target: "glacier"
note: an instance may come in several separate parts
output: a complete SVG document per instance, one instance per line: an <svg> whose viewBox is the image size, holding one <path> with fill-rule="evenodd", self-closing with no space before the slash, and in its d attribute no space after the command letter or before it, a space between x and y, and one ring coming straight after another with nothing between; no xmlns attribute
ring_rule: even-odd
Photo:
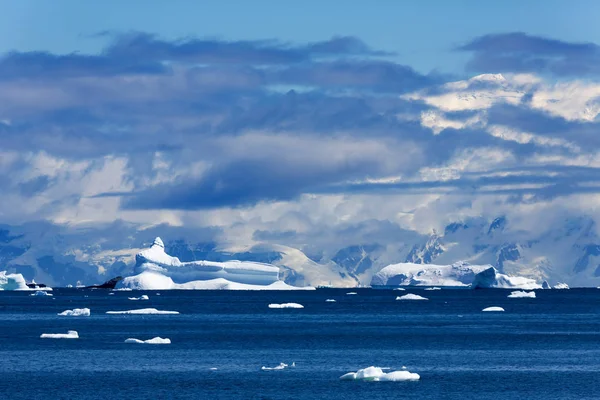
<svg viewBox="0 0 600 400"><path fill-rule="evenodd" d="M151 290L187 289L196 290L276 290L315 289L311 287L304 287L300 288L288 285L279 279L279 267L259 262L231 261L218 262L208 261L200 261L182 262L176 257L171 256L165 252L163 242L160 237L156 237L151 247L138 253L136 257L135 275L129 276L118 283L117 287L122 289Z"/></svg>
<svg viewBox="0 0 600 400"><path fill-rule="evenodd" d="M478 288L494 288L540 289L541 285L534 280L529 278L502 274L494 267L490 265L473 265L463 262L458 262L450 265L403 263L388 265L374 275L371 282L371 286L416 286L439 287Z"/></svg>

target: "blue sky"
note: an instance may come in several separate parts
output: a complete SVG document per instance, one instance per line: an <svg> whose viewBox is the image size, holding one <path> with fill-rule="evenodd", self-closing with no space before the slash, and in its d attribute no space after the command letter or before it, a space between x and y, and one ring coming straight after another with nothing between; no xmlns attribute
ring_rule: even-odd
<svg viewBox="0 0 600 400"><path fill-rule="evenodd" d="M380 0L375 2L331 1L306 0L301 2L281 1L177 1L106 0L102 2L63 0L57 2L24 0L0 2L2 9L0 17L0 51L18 50L23 51L44 50L60 53L77 51L92 53L101 51L104 41L89 37L98 32L108 30L123 32L133 30L153 33L169 40L186 36L211 37L229 40L249 40L274 39L299 43L317 41L337 35L356 36L375 48L397 53L397 60L425 73L434 69L456 73L460 72L467 56L450 51L475 37L489 33L524 32L534 35L551 37L571 42L600 42L600 28L596 20L600 12L600 3L593 0L568 1L554 0L507 1L441 0L409 1Z"/></svg>
<svg viewBox="0 0 600 400"><path fill-rule="evenodd" d="M0 223L18 224L39 219L64 224L101 224L119 220L144 226L160 223L190 227L218 227L227 236L248 244L265 237L298 243L327 242L324 232L337 232L349 242L358 243L370 236L387 237L389 232L442 230L446 224L471 218L491 219L506 215L522 231L537 231L554 220L582 214L597 220L599 200L600 30L595 20L600 4L594 1L475 1L281 2L144 2L20 1L0 4L0 190L3 195Z"/></svg>

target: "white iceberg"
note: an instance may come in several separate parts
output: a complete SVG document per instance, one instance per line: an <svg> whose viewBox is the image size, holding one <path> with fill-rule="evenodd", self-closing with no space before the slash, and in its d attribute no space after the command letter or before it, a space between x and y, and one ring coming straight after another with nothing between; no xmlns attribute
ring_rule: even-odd
<svg viewBox="0 0 600 400"><path fill-rule="evenodd" d="M286 364L282 362L278 366L272 367L267 367L263 366L262 365L261 370L266 371L278 370L282 370L288 367L288 364Z"/></svg>
<svg viewBox="0 0 600 400"><path fill-rule="evenodd" d="M395 288L393 290L400 291L404 291L407 289L403 288Z"/></svg>
<svg viewBox="0 0 600 400"><path fill-rule="evenodd" d="M122 311L107 311L106 314L121 314L142 315L170 315L179 314L179 312L175 311L168 311L158 310L155 308L147 308L143 309L139 309Z"/></svg>
<svg viewBox="0 0 600 400"><path fill-rule="evenodd" d="M499 273L492 265L473 265L463 262L458 262L451 265L418 264L410 263L402 263L389 265L384 268L374 275L371 282L372 286L416 286L482 288L510 288L532 290L542 288L535 280L523 277L514 277Z"/></svg>
<svg viewBox="0 0 600 400"><path fill-rule="evenodd" d="M142 295L139 297L128 297L129 300L137 301L138 300L149 300L149 299L148 295Z"/></svg>
<svg viewBox="0 0 600 400"><path fill-rule="evenodd" d="M336 302L336 300L334 299L326 299L325 302Z"/></svg>
<svg viewBox="0 0 600 400"><path fill-rule="evenodd" d="M482 311L485 312L502 312L506 311L501 307L493 306L492 307L488 307L483 309Z"/></svg>
<svg viewBox="0 0 600 400"><path fill-rule="evenodd" d="M536 298L536 293L533 291L529 292L523 291L512 291L508 296L508 298Z"/></svg>
<svg viewBox="0 0 600 400"><path fill-rule="evenodd" d="M423 290L429 291L433 291L440 290L442 289L439 287L430 287Z"/></svg>
<svg viewBox="0 0 600 400"><path fill-rule="evenodd" d="M360 369L356 372L352 372L345 374L340 377L341 380L352 380L375 381L416 381L420 379L420 375L416 373L412 373L406 370L388 372L384 372L382 368L371 366L371 367Z"/></svg>
<svg viewBox="0 0 600 400"><path fill-rule="evenodd" d="M397 295L396 300L428 300L428 298L423 297L419 295L408 293L410 294L407 294L402 296L398 296Z"/></svg>
<svg viewBox="0 0 600 400"><path fill-rule="evenodd" d="M32 296L43 296L41 297L48 296L54 296L46 291L40 290L38 290L34 293L29 295Z"/></svg>
<svg viewBox="0 0 600 400"><path fill-rule="evenodd" d="M347 295L357 295L357 292L349 292L347 293L345 294Z"/></svg>
<svg viewBox="0 0 600 400"><path fill-rule="evenodd" d="M57 314L60 316L90 316L90 309L88 308L76 308L72 310L66 310L60 313Z"/></svg>
<svg viewBox="0 0 600 400"><path fill-rule="evenodd" d="M287 303L277 304L273 303L268 305L268 308L275 309L292 308L299 309L304 308L304 306L300 304L296 303Z"/></svg>
<svg viewBox="0 0 600 400"><path fill-rule="evenodd" d="M26 282L22 274L8 274L7 271L0 271L0 290L30 290L26 283Z"/></svg>
<svg viewBox="0 0 600 400"><path fill-rule="evenodd" d="M171 344L171 340L168 338L154 337L154 338L146 340L141 340L133 338L129 338L124 341L124 343L148 344Z"/></svg>
<svg viewBox="0 0 600 400"><path fill-rule="evenodd" d="M553 286L553 289L570 289L568 285L569 284L563 283L558 283L558 284Z"/></svg>
<svg viewBox="0 0 600 400"><path fill-rule="evenodd" d="M62 339L78 339L79 337L78 332L73 330L69 330L66 334L60 333L56 334L48 333L44 333L40 335L40 338Z"/></svg>

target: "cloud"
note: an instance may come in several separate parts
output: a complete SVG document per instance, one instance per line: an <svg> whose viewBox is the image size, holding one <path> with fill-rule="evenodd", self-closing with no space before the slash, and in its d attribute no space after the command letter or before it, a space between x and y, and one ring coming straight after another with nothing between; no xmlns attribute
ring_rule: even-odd
<svg viewBox="0 0 600 400"><path fill-rule="evenodd" d="M460 51L471 52L473 56L467 65L467 70L479 72L514 72L518 73L529 72L554 75L564 77L592 77L600 75L600 47L593 43L573 43L531 35L521 32L491 34L478 37L456 49Z"/></svg>

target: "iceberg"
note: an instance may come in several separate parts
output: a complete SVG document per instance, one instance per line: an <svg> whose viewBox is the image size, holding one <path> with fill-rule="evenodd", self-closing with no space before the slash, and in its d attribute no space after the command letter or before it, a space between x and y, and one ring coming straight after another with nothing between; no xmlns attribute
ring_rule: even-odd
<svg viewBox="0 0 600 400"><path fill-rule="evenodd" d="M356 372L352 372L345 374L340 377L340 380L351 380L374 381L416 381L420 379L420 375L416 373L412 373L406 370L388 372L384 372L382 368L371 366L371 367L360 369Z"/></svg>
<svg viewBox="0 0 600 400"><path fill-rule="evenodd" d="M51 294L46 291L41 290L38 290L34 293L30 294L30 296L41 296L43 297L54 296Z"/></svg>
<svg viewBox="0 0 600 400"><path fill-rule="evenodd" d="M172 257L165 252L162 240L158 236L150 248L137 253L134 275L125 278L116 285L122 289L145 290L166 290L177 289L200 290L291 290L300 289L315 290L311 287L299 288L288 285L279 280L279 268L273 265L255 262L233 261L218 262L204 261L181 262L177 257Z"/></svg>
<svg viewBox="0 0 600 400"><path fill-rule="evenodd" d="M268 305L269 308L274 309L292 308L299 309L304 308L304 306L300 304L296 303L289 303L277 304L273 303Z"/></svg>
<svg viewBox="0 0 600 400"><path fill-rule="evenodd" d="M569 284L563 283L558 283L558 284L553 286L553 289L570 289L568 285Z"/></svg>
<svg viewBox="0 0 600 400"><path fill-rule="evenodd" d="M485 312L502 312L506 311L501 307L493 306L492 307L488 307L483 309L482 311Z"/></svg>
<svg viewBox="0 0 600 400"><path fill-rule="evenodd" d="M428 298L423 297L419 295L408 293L410 294L407 294L402 296L398 296L397 295L396 300L428 300Z"/></svg>
<svg viewBox="0 0 600 400"><path fill-rule="evenodd" d="M336 300L334 299L326 299L325 302L336 302Z"/></svg>
<svg viewBox="0 0 600 400"><path fill-rule="evenodd" d="M8 274L7 271L0 271L0 290L31 290L27 285L25 280L22 274Z"/></svg>
<svg viewBox="0 0 600 400"><path fill-rule="evenodd" d="M149 297L147 295L143 295L139 297L128 297L129 300L135 300L133 301L142 300L149 300Z"/></svg>
<svg viewBox="0 0 600 400"><path fill-rule="evenodd" d="M534 291L529 292L523 291L512 291L508 296L508 298L536 298L536 295Z"/></svg>
<svg viewBox="0 0 600 400"><path fill-rule="evenodd" d="M433 291L440 290L442 289L439 287L430 287L423 290L429 291Z"/></svg>
<svg viewBox="0 0 600 400"><path fill-rule="evenodd" d="M146 340L141 340L133 338L129 338L124 341L124 343L148 344L171 344L171 340L168 338L154 337L154 338Z"/></svg>
<svg viewBox="0 0 600 400"><path fill-rule="evenodd" d="M158 310L154 308L147 308L143 309L139 309L122 311L107 311L106 314L120 314L141 315L170 315L179 314L179 312L175 311L166 311Z"/></svg>
<svg viewBox="0 0 600 400"><path fill-rule="evenodd" d="M44 333L40 335L40 338L62 339L78 339L79 337L78 332L73 330L69 330L66 334L60 333L56 334L48 333Z"/></svg>
<svg viewBox="0 0 600 400"><path fill-rule="evenodd" d="M542 288L535 280L523 277L514 277L499 273L492 265L473 265L463 262L458 262L450 265L403 263L388 265L374 275L371 282L372 286L418 286L441 287L488 288L510 288L531 290Z"/></svg>
<svg viewBox="0 0 600 400"><path fill-rule="evenodd" d="M288 367L288 364L286 364L282 362L278 366L272 367L268 367L262 366L261 369L262 371L281 370L282 370Z"/></svg>
<svg viewBox="0 0 600 400"><path fill-rule="evenodd" d="M350 292L346 293L346 295L357 295L357 293L355 292Z"/></svg>
<svg viewBox="0 0 600 400"><path fill-rule="evenodd" d="M90 309L88 308L76 308L72 310L66 310L62 312L57 314L57 315L62 316L90 316Z"/></svg>

